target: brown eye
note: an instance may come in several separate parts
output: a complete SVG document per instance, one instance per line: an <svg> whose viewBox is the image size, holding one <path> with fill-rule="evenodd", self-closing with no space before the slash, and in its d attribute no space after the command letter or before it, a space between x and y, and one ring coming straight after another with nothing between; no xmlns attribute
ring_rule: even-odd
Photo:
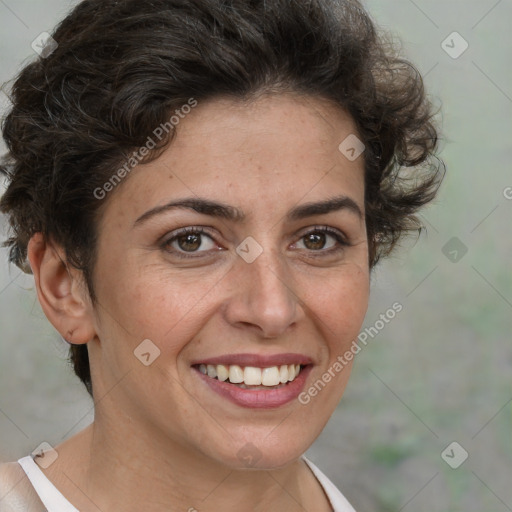
<svg viewBox="0 0 512 512"><path fill-rule="evenodd" d="M314 253L319 253L318 256L325 254L331 254L341 250L350 245L345 236L337 230L327 227L316 227L316 228L303 235L297 243L302 243L304 247L299 246L298 248L313 252Z"/></svg>
<svg viewBox="0 0 512 512"><path fill-rule="evenodd" d="M324 248L326 241L327 237L325 233L311 233L304 236L305 245L307 249L314 250L319 250Z"/></svg>
<svg viewBox="0 0 512 512"><path fill-rule="evenodd" d="M201 239L201 235L193 234L187 234L177 238L177 243L180 249L182 249L188 252L197 250L201 245L202 240Z"/></svg>
<svg viewBox="0 0 512 512"><path fill-rule="evenodd" d="M327 227L319 227L302 236L300 240L304 240L304 245L306 249L317 252L322 251L329 252L334 249L336 251L336 245L343 246L349 245L344 236L339 232ZM329 239L333 241L326 247L326 244L329 243Z"/></svg>
<svg viewBox="0 0 512 512"><path fill-rule="evenodd" d="M178 255L178 257L190 257L184 253L196 253L200 254L212 250L216 245L213 239L204 229L195 227L190 227L178 231L163 243L163 248L168 252Z"/></svg>

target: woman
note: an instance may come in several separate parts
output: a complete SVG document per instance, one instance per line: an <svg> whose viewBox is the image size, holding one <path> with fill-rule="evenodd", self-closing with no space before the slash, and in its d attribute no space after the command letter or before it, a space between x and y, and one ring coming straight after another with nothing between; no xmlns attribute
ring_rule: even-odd
<svg viewBox="0 0 512 512"><path fill-rule="evenodd" d="M352 362L338 363L356 339L367 309L370 274L380 257L388 255L404 233L420 227L414 213L434 197L441 179L435 157L437 134L419 74L378 33L359 3L352 1L313 0L309 2L218 0L106 0L81 1L57 28L40 59L24 68L13 87L12 108L2 128L9 152L1 168L10 181L0 205L11 221L11 260L34 275L38 297L45 314L69 345L74 368L95 401L93 424L57 446L2 466L1 510L98 511L274 510L349 511L354 509L320 470L302 455L324 428L344 392Z"/></svg>

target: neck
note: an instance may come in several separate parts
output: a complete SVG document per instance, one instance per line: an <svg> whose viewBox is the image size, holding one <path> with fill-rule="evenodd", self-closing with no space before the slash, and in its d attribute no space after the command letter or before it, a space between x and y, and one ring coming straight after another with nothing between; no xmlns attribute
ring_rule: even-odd
<svg viewBox="0 0 512 512"><path fill-rule="evenodd" d="M129 424L122 436L108 428L108 423L96 418L94 423L58 447L59 457L53 467L45 471L67 498L82 512L119 510L139 512L143 503L145 512L194 511L208 512L212 511L237 512L241 510L321 510L319 503L325 503L326 499L321 488L304 461L299 459L283 468L271 470L232 469L188 447L159 438L158 433L129 432Z"/></svg>

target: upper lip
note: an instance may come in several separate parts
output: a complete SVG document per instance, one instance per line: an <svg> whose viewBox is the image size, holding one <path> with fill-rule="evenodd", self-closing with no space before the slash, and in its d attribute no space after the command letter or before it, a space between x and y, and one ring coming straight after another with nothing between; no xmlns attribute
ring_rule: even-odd
<svg viewBox="0 0 512 512"><path fill-rule="evenodd" d="M302 354L294 353L286 353L270 355L243 353L241 354L229 354L193 361L191 365L205 364L218 365L238 365L242 367L248 366L261 368L284 365L295 364L305 365L312 364L311 358Z"/></svg>

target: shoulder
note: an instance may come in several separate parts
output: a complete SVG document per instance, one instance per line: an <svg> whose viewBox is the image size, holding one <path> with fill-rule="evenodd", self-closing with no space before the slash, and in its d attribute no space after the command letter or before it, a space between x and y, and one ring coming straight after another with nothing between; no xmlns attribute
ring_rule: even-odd
<svg viewBox="0 0 512 512"><path fill-rule="evenodd" d="M0 464L0 512L45 512L45 509L33 487L19 463L14 462Z"/></svg>
<svg viewBox="0 0 512 512"><path fill-rule="evenodd" d="M304 456L302 457L314 474L324 491L331 505L334 509L334 512L355 512L355 510L340 491L333 483L314 463Z"/></svg>

